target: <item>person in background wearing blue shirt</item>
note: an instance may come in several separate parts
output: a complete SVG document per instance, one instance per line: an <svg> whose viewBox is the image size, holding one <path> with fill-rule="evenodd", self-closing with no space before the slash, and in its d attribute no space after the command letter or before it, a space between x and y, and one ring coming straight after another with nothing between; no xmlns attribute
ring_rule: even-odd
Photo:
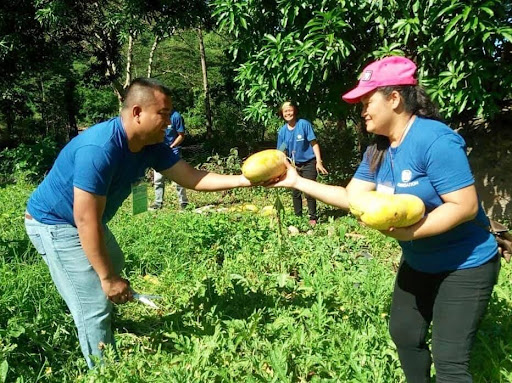
<svg viewBox="0 0 512 383"><path fill-rule="evenodd" d="M185 134L185 127L183 118L180 113L175 110L173 110L171 114L171 123L167 128L164 143L169 146L173 150L175 154L181 157L181 144L184 140ZM155 170L154 171L154 178L155 198L154 203L150 206L150 210L154 210L161 209L163 205L163 199L165 188L165 183L163 175ZM179 202L181 209L185 209L188 204L188 200L185 188L178 184L176 186Z"/></svg>
<svg viewBox="0 0 512 383"><path fill-rule="evenodd" d="M410 59L394 56L373 62L364 69L357 87L343 96L344 100L350 103L362 102L362 114L368 132L377 135L376 143L368 148L354 176L346 188L321 184L302 178L289 163L286 175L274 186L298 189L328 204L347 209L352 196L371 190L397 194L403 193L414 194L422 199L426 207L426 215L417 223L407 228L391 228L381 233L398 240L403 253L394 288L390 319L390 334L397 348L402 368L409 383L430 383L430 370L433 359L437 382L472 382L469 370L470 353L478 326L487 306L499 274L500 262L496 240L487 229L489 222L479 202L467 157L464 139L439 120L439 114L422 87L417 85L416 66ZM431 352L425 338L432 323Z"/></svg>
<svg viewBox="0 0 512 383"><path fill-rule="evenodd" d="M60 152L51 170L29 199L25 216L26 231L31 241L48 266L54 283L70 310L77 328L80 345L89 367L94 367L93 355L100 358L105 344L115 345L111 328L112 304L122 304L133 299L129 281L119 276L124 264L124 256L107 224L138 182L144 179L146 170L152 168L187 188L202 191L217 191L238 187L250 187L250 182L241 175L223 175L197 170L179 158L169 146L163 143L166 129L169 124L172 105L169 89L157 80L140 78L134 80L127 89L120 116L93 126L69 142Z"/></svg>
<svg viewBox="0 0 512 383"><path fill-rule="evenodd" d="M280 129L278 133L277 148L284 151L294 164L299 175L307 179L316 180L318 173L327 174L327 170L323 166L320 149L312 126L310 122L304 119L298 119L298 109L296 104L290 101L286 101L280 106L279 115L284 119L285 123ZM306 194L309 218L309 222L313 227L317 222L317 218L316 199ZM302 192L293 188L292 192L294 212L297 216L302 216Z"/></svg>

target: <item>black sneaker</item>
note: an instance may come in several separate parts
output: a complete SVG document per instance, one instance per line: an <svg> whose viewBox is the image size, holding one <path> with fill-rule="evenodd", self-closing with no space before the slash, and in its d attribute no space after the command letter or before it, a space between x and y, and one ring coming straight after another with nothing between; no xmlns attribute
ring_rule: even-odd
<svg viewBox="0 0 512 383"><path fill-rule="evenodd" d="M157 210L162 209L162 204L154 203L153 204L149 206L148 210L152 211L156 211Z"/></svg>
<svg viewBox="0 0 512 383"><path fill-rule="evenodd" d="M182 210L186 210L186 209L188 205L188 203L181 203L180 208Z"/></svg>

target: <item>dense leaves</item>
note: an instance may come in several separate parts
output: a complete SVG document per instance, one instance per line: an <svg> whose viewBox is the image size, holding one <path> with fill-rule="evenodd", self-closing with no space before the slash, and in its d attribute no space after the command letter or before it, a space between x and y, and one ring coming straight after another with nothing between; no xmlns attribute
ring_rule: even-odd
<svg viewBox="0 0 512 383"><path fill-rule="evenodd" d="M161 38L170 36L177 30L194 26L200 22L208 22L208 8L203 0L178 1L168 0L146 2L137 0L125 1L110 0L88 1L44 0L23 0L18 2L5 1L0 4L0 146L14 146L19 142L30 142L38 136L51 136L61 144L78 133L78 124L89 124L117 112L118 106L107 94L115 90L120 100L124 92L123 83L125 60L123 49L129 38L136 38L145 32Z"/></svg>
<svg viewBox="0 0 512 383"><path fill-rule="evenodd" d="M126 276L137 291L162 295L158 311L136 302L117 307L114 323L119 359L108 349L106 364L89 373L81 355L72 318L52 283L47 267L24 234L23 215L26 200L35 185L21 182L0 189L0 203L4 208L0 214L0 301L0 382L241 382L404 382L395 348L388 333L389 310L394 274L400 255L397 243L378 232L358 225L354 218L347 216L336 218L324 205L319 206L323 221L311 231L306 218L292 217L290 193L280 193L286 207L283 218L284 234L280 241L275 219L248 212L228 212L230 208L249 202L260 207L274 202L276 190L241 189L239 193L189 193L190 202L215 207L200 214L191 210L176 212L177 199L175 193L167 193L164 210L132 216L129 200L110 224L126 256ZM478 334L471 362L475 382L499 382L512 380L511 345L507 340L512 336L511 269L505 264L487 314ZM297 226L299 234L292 236L285 233L289 225Z"/></svg>
<svg viewBox="0 0 512 383"><path fill-rule="evenodd" d="M270 5L266 1L250 0L233 3L229 0L215 0L215 14L221 29L230 33L235 40L232 49L233 56L241 58L237 79L241 86L239 95L246 103L249 117L265 120L280 101L290 97L299 100L309 115L322 117L334 115L340 118L347 115L346 107L339 102L340 93L355 85L358 74L363 65L374 59L393 54L403 54L412 58L419 64L422 81L441 108L444 116L453 120L467 121L475 116L489 118L501 111L511 97L512 83L512 26L512 8L509 3L492 0L477 0L466 2L452 0L436 1L403 0L362 2L325 0L321 1L277 0Z"/></svg>

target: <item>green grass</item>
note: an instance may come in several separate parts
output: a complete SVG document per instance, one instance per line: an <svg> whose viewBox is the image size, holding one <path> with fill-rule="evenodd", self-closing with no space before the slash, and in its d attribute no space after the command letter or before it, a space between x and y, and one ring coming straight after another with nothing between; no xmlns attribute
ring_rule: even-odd
<svg viewBox="0 0 512 383"><path fill-rule="evenodd" d="M339 382L404 382L395 349L388 334L388 316L395 271L401 254L397 244L379 233L359 226L353 218L320 204L321 223L310 232L306 219L291 216L291 200L287 192L280 193L287 212L283 220L285 235L280 243L276 220L250 213L228 212L195 213L192 208L179 213L174 191L168 186L164 210L132 216L128 200L110 225L126 255L126 274L137 291L164 295L159 310L152 310L138 303L131 303L117 307L114 324L119 355L118 362L109 351L104 366L89 373L79 350L76 331L69 313L53 285L46 267L25 236L22 217L26 199L34 186L22 183L1 188L0 239L0 382ZM512 382L512 306L511 265L505 265L477 338L471 364L475 382ZM260 207L274 203L276 191L259 189L218 193L188 193L192 204L200 206L230 207L250 202ZM286 235L288 225L297 226L302 233L295 236Z"/></svg>

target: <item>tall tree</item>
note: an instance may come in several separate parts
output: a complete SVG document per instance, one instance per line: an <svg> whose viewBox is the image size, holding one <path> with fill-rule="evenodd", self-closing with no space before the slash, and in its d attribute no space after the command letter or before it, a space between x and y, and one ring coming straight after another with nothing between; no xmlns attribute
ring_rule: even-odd
<svg viewBox="0 0 512 383"><path fill-rule="evenodd" d="M74 76L69 51L66 47L59 44L47 34L45 28L35 18L36 9L32 0L21 0L16 2L7 1L0 3L0 126L5 125L5 134L2 145L9 145L26 140L32 140L42 134L47 134L66 137L76 131L76 107L74 107ZM66 93L65 84L70 85L70 90ZM30 126L30 130L25 129L26 124Z"/></svg>
<svg viewBox="0 0 512 383"><path fill-rule="evenodd" d="M142 30L155 25L159 26L163 25L171 29L178 25L194 25L200 13L207 10L205 2L200 0L157 0L149 2L137 0L128 0L124 1L116 0L75 1L61 0L37 0L38 18L52 33L53 38L59 38L63 41L73 42L81 48L82 53L96 59L93 69L103 74L104 81L112 85L119 98L123 99L124 87L121 81L122 73L119 69L122 63L121 47L124 41L136 38Z"/></svg>
<svg viewBox="0 0 512 383"><path fill-rule="evenodd" d="M507 47L512 39L512 12L510 4L495 0L475 0L470 2L451 0L340 1L336 0L258 0L252 1L214 0L214 14L221 29L229 33L234 40L231 53L239 60L237 80L240 85L239 98L247 103L247 115L258 120L268 118L279 101L293 96L303 104L302 110L314 117L334 115L343 119L349 111L339 100L339 95L355 84L358 71L370 60L392 54L404 54L410 56L419 64L420 74L435 100L439 103L445 116L455 120L467 120L477 116L488 118L499 112L503 106L503 101L512 95L512 65L504 59Z"/></svg>
<svg viewBox="0 0 512 383"><path fill-rule="evenodd" d="M203 80L204 98L206 117L206 132L207 138L212 138L213 134L212 127L212 117L210 103L210 96L208 78L207 69L206 56L203 39L202 28L198 26L197 30L201 63L202 74Z"/></svg>
<svg viewBox="0 0 512 383"><path fill-rule="evenodd" d="M148 79L152 76L154 59L154 55L161 38L160 36L154 36L153 44L152 44L149 55L148 61L147 74Z"/></svg>

